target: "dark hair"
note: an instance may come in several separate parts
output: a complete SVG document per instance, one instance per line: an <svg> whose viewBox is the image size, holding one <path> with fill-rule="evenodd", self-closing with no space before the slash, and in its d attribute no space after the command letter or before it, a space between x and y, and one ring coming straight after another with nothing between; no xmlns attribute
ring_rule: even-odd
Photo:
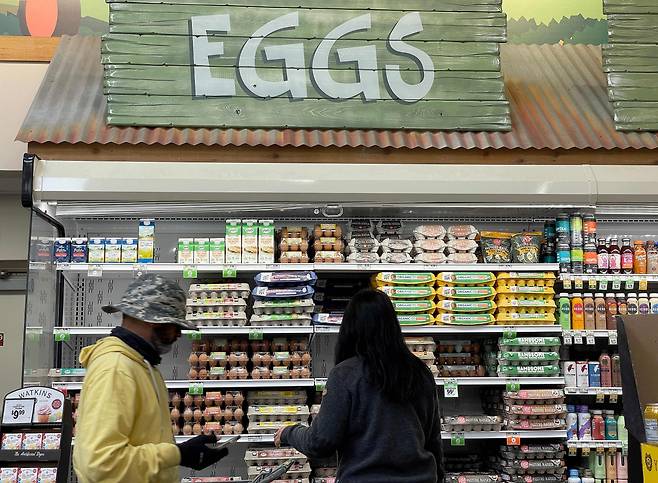
<svg viewBox="0 0 658 483"><path fill-rule="evenodd" d="M365 289L355 294L346 308L340 330L336 352L335 363L338 364L349 358L357 356L363 360L370 382L382 391L386 397L394 401L401 402L414 396L419 389L426 386L428 378L432 378L429 368L409 350L405 343L395 310L388 296L379 290Z"/></svg>

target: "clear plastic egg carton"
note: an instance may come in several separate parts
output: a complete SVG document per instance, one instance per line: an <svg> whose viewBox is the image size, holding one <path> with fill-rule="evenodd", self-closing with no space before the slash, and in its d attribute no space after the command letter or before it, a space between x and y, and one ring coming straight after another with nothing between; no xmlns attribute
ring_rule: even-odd
<svg viewBox="0 0 658 483"><path fill-rule="evenodd" d="M509 460L500 458L497 463L501 470L511 475L549 475L560 476L564 474L566 470L564 461L560 459L537 459L533 460L521 459L513 459Z"/></svg>
<svg viewBox="0 0 658 483"><path fill-rule="evenodd" d="M247 466L262 466L279 465L291 460L295 462L305 464L308 460L308 458L294 448L251 448L246 450L244 460Z"/></svg>
<svg viewBox="0 0 658 483"><path fill-rule="evenodd" d="M308 421L310 414L309 408L305 405L287 406L261 406L253 405L249 407L247 414L250 422L255 422L272 421L270 422L283 421L296 422L300 423Z"/></svg>
<svg viewBox="0 0 658 483"><path fill-rule="evenodd" d="M310 314L267 314L261 315L253 314L249 322L251 326L279 327L282 326L311 326L312 318Z"/></svg>
<svg viewBox="0 0 658 483"><path fill-rule="evenodd" d="M462 353L439 353L437 357L438 363L442 365L479 365L482 361L480 354Z"/></svg>
<svg viewBox="0 0 658 483"><path fill-rule="evenodd" d="M247 429L248 434L271 434L275 433L280 429L285 427L297 425L297 422L285 421L262 421L260 422L250 422Z"/></svg>
<svg viewBox="0 0 658 483"><path fill-rule="evenodd" d="M189 290L190 299L216 299L239 298L247 299L249 297L251 290L249 284L245 283L223 283L219 284L191 284Z"/></svg>
<svg viewBox="0 0 658 483"><path fill-rule="evenodd" d="M404 338L406 346L413 352L432 352L436 351L437 346L435 342L432 337L406 337Z"/></svg>
<svg viewBox="0 0 658 483"><path fill-rule="evenodd" d="M500 280L496 285L497 294L517 295L522 294L534 295L553 296L555 295L555 290L553 287L532 285L532 286L525 285L521 286L513 284L507 284L505 280Z"/></svg>
<svg viewBox="0 0 658 483"><path fill-rule="evenodd" d="M314 310L315 305L312 299L284 299L282 300L258 300L254 302L253 307L254 314L259 315L286 314L312 314Z"/></svg>
<svg viewBox="0 0 658 483"><path fill-rule="evenodd" d="M517 392L507 391L503 393L503 399L506 404L511 405L524 405L547 404L564 404L565 400L564 390L560 389L523 389Z"/></svg>
<svg viewBox="0 0 658 483"><path fill-rule="evenodd" d="M559 337L518 337L514 338L499 338L499 347L500 351L515 352L559 352L561 345L561 341Z"/></svg>
<svg viewBox="0 0 658 483"><path fill-rule="evenodd" d="M195 322L196 327L243 327L247 325L247 316L245 312L236 312L230 313L226 312L221 314L207 313L187 314L186 320Z"/></svg>
<svg viewBox="0 0 658 483"><path fill-rule="evenodd" d="M251 405L278 405L282 406L289 405L305 405L308 397L306 390L260 390L258 391L249 391L247 395L247 399Z"/></svg>
<svg viewBox="0 0 658 483"><path fill-rule="evenodd" d="M310 476L312 470L311 469L310 464L306 463L302 464L294 463L286 474L286 478L299 479L308 479ZM247 469L248 477L253 479L263 472L267 470L272 468L272 465L263 465L261 466L249 466Z"/></svg>
<svg viewBox="0 0 658 483"><path fill-rule="evenodd" d="M507 430L555 430L566 429L566 423L564 419L556 418L548 418L546 419L537 419L533 420L525 419L520 419L516 420L508 419L505 422L505 426Z"/></svg>
<svg viewBox="0 0 658 483"><path fill-rule="evenodd" d="M445 476L445 483L493 483L501 481L500 475L496 474L488 472L489 473L469 472L462 472L458 473L447 473Z"/></svg>
<svg viewBox="0 0 658 483"><path fill-rule="evenodd" d="M502 416L479 415L461 416L446 416L442 418L441 427L442 431L451 432L478 431L501 431L503 422Z"/></svg>
<svg viewBox="0 0 658 483"><path fill-rule="evenodd" d="M484 377L486 373L484 366L480 365L440 365L438 368L440 377Z"/></svg>
<svg viewBox="0 0 658 483"><path fill-rule="evenodd" d="M186 310L187 314L202 313L242 312L246 311L247 304L244 299L240 298L194 299L189 299L188 297L186 304Z"/></svg>
<svg viewBox="0 0 658 483"><path fill-rule="evenodd" d="M416 226L413 230L414 239L419 240L431 239L442 240L446 238L447 232L446 228L442 225L438 224L428 224Z"/></svg>
<svg viewBox="0 0 658 483"><path fill-rule="evenodd" d="M306 271L279 271L275 272L262 272L257 274L254 279L258 285L278 286L303 285L314 285L317 281L318 277L314 272Z"/></svg>
<svg viewBox="0 0 658 483"><path fill-rule="evenodd" d="M530 419L553 418L561 418L565 417L567 412L565 404L539 404L537 405L506 405L504 410L507 419L511 420L516 419Z"/></svg>
<svg viewBox="0 0 658 483"><path fill-rule="evenodd" d="M528 460L535 459L561 459L565 457L565 450L563 444L534 444L532 445L524 445L516 447L510 446L500 446L500 452L501 456L506 459L524 459Z"/></svg>
<svg viewBox="0 0 658 483"><path fill-rule="evenodd" d="M506 365L498 365L498 375L501 377L545 377L558 376L560 373L560 369L559 364L549 365L530 365L524 366L520 365L516 366Z"/></svg>
<svg viewBox="0 0 658 483"><path fill-rule="evenodd" d="M528 352L503 351L498 353L498 360L500 364L510 366L538 366L553 365L560 361L560 357L558 352L540 352L538 351Z"/></svg>

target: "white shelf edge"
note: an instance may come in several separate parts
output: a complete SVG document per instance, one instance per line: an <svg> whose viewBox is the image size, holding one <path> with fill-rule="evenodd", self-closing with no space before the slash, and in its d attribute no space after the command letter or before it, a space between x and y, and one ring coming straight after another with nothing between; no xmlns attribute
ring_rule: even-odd
<svg viewBox="0 0 658 483"><path fill-rule="evenodd" d="M203 389L241 389L264 388L290 388L311 387L315 387L315 379L248 379L244 380L207 380L203 381L197 380L169 380L164 382L168 389L188 389L192 384L199 383L203 384ZM58 389L77 390L81 390L83 382L79 381L74 382L52 382L51 386Z"/></svg>
<svg viewBox="0 0 658 483"><path fill-rule="evenodd" d="M612 332L615 335L617 335L617 330L611 330L597 329L593 330L562 330L563 335L580 336L584 338L589 335L593 335L596 338L608 338Z"/></svg>
<svg viewBox="0 0 658 483"><path fill-rule="evenodd" d="M525 439L539 439L543 438L562 439L566 439L566 430L539 430L535 431L529 430L524 430L520 431L502 431L498 432L494 431L475 431L458 433L460 432L442 432L442 440L450 440L454 434L462 434L466 440L499 439L505 439L509 436L515 436L520 437L521 441Z"/></svg>
<svg viewBox="0 0 658 483"><path fill-rule="evenodd" d="M156 263L138 264L108 263L60 263L56 265L57 270L71 272L89 272L91 268L99 268L104 272L136 272L140 271L153 272L182 272L185 267L192 266L196 267L197 272L220 272L227 267L242 272L285 271L349 272L411 271L442 272L465 271L506 272L536 272L557 271L560 267L556 264L471 264L467 265L447 264L438 264L434 265L426 264L351 264L347 263L333 264L280 264L219 264L215 265L205 264L195 264L187 265L175 263Z"/></svg>
<svg viewBox="0 0 658 483"><path fill-rule="evenodd" d="M607 395L623 395L623 391L622 387L605 387L595 388L565 387L565 395L596 395L600 394Z"/></svg>
<svg viewBox="0 0 658 483"><path fill-rule="evenodd" d="M572 281L578 279L585 281L594 280L600 281L601 280L619 280L624 281L629 280L638 281L646 279L649 282L658 282L658 274L578 274L560 273L559 278L561 281L568 280Z"/></svg>
<svg viewBox="0 0 658 483"><path fill-rule="evenodd" d="M247 335L253 330L261 331L265 334L313 334L313 326L242 326L240 327L199 327L198 332L204 335ZM108 335L114 327L79 327L65 326L53 329L56 331L67 332L72 335L94 336L95 335ZM182 330L183 334L194 333L198 331Z"/></svg>
<svg viewBox="0 0 658 483"><path fill-rule="evenodd" d="M237 442L242 443L274 443L274 434L242 434ZM195 436L183 436L179 435L175 437L176 443L181 443L187 441ZM218 437L218 444L226 441L234 436L230 436L222 435Z"/></svg>
<svg viewBox="0 0 658 483"><path fill-rule="evenodd" d="M595 449L600 447L607 448L622 448L624 443L619 440L570 440L566 442L569 448L579 448L577 449L586 448Z"/></svg>
<svg viewBox="0 0 658 483"><path fill-rule="evenodd" d="M427 325L425 326L401 327L403 334L429 335L436 334L460 334L460 335L481 333L486 334L501 334L509 331L513 331L519 333L545 333L562 334L562 328L558 325L519 325L515 326L505 325L492 325L472 326L468 327L462 326L447 326ZM315 334L336 334L340 331L340 326L315 326Z"/></svg>
<svg viewBox="0 0 658 483"><path fill-rule="evenodd" d="M517 378L497 377L462 377L458 378L435 378L436 386L443 386L446 380L453 380L457 382L458 386L494 386L505 385L508 383L513 383L521 385L519 386L536 385L558 385L563 386L565 382L564 377L521 377Z"/></svg>

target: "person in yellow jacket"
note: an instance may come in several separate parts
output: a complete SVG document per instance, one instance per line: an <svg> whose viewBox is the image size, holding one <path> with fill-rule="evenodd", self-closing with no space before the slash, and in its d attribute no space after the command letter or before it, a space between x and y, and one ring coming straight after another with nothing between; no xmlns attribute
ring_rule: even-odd
<svg viewBox="0 0 658 483"><path fill-rule="evenodd" d="M73 455L74 468L80 483L152 483L167 483L180 482L179 465L199 470L214 464L229 453L226 449L215 449L207 445L217 442L215 435L200 435L176 446L171 427L167 390L162 376L156 367L181 334L181 328L196 330L194 325L185 320L185 292L174 282L152 273L137 279L130 285L119 304L102 308L109 313L122 312L122 326L112 329L111 336L81 350L80 361L86 370L76 422L76 442Z"/></svg>

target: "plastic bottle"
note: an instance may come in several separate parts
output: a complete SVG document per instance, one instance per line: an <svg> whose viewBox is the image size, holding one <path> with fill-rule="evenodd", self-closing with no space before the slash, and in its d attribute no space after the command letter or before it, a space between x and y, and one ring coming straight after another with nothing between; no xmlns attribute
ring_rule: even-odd
<svg viewBox="0 0 658 483"><path fill-rule="evenodd" d="M640 293L639 299L638 300L638 304L639 314L642 315L649 315L651 311L651 307L648 295L647 293Z"/></svg>
<svg viewBox="0 0 658 483"><path fill-rule="evenodd" d="M604 480L606 477L606 471L605 458L604 454L600 454L596 452L592 452L590 455L590 468L593 472L594 478Z"/></svg>
<svg viewBox="0 0 658 483"><path fill-rule="evenodd" d="M591 429L591 435L593 440L605 440L605 421L602 415L602 410L592 410Z"/></svg>
<svg viewBox="0 0 658 483"><path fill-rule="evenodd" d="M581 483L597 483L594 478L593 475L592 470L588 469L586 469L581 479ZM590 466L593 467L593 466L594 465Z"/></svg>
<svg viewBox="0 0 658 483"><path fill-rule="evenodd" d="M571 248L569 243L557 243L557 259L559 267L561 273L569 273L571 270Z"/></svg>
<svg viewBox="0 0 658 483"><path fill-rule="evenodd" d="M616 274L621 273L621 251L618 245L618 237L612 237L610 241L610 246L608 247L609 259L609 273Z"/></svg>
<svg viewBox="0 0 658 483"><path fill-rule="evenodd" d="M606 330L606 302L603 293L596 293L594 303L595 301L595 329L600 330ZM658 297L656 302L658 303ZM658 311L658 304L657 308Z"/></svg>
<svg viewBox="0 0 658 483"><path fill-rule="evenodd" d="M563 330L571 330L571 302L569 294L565 293L560 293L558 302L559 310L558 316L559 318L559 322Z"/></svg>
<svg viewBox="0 0 658 483"><path fill-rule="evenodd" d="M605 410L605 440L618 440L618 432L617 421L613 410Z"/></svg>
<svg viewBox="0 0 658 483"><path fill-rule="evenodd" d="M606 473L608 480L615 478L617 473L616 458L616 453L610 452L605 452L606 468Z"/></svg>
<svg viewBox="0 0 658 483"><path fill-rule="evenodd" d="M584 256L584 274L596 274L598 270L598 259L597 248L596 244L592 243L586 243L584 246Z"/></svg>
<svg viewBox="0 0 658 483"><path fill-rule="evenodd" d="M591 416L588 409L588 406L584 405L579 405L576 407L578 416L578 440L592 440Z"/></svg>
<svg viewBox="0 0 658 483"><path fill-rule="evenodd" d="M611 359L612 387L622 387L621 373L621 369L620 365L621 363L619 354L614 354Z"/></svg>
<svg viewBox="0 0 658 483"><path fill-rule="evenodd" d="M630 315L635 315L639 313L639 302L636 293L629 293L627 299L627 313Z"/></svg>
<svg viewBox="0 0 658 483"><path fill-rule="evenodd" d="M584 307L582 295L581 293L574 293L571 302L571 326L573 330L584 330Z"/></svg>
<svg viewBox="0 0 658 483"><path fill-rule="evenodd" d="M612 387L612 380L611 359L607 352L603 352L599 359L600 370L601 376L601 387Z"/></svg>
<svg viewBox="0 0 658 483"><path fill-rule="evenodd" d="M594 330L596 327L596 314L595 316L596 309L593 294L591 293L585 293L583 298L584 318L584 330Z"/></svg>
<svg viewBox="0 0 658 483"><path fill-rule="evenodd" d="M614 293L606 293L606 325L608 330L616 330L616 320L615 318L617 314L617 302Z"/></svg>
<svg viewBox="0 0 658 483"><path fill-rule="evenodd" d="M588 379L589 387L601 387L601 382L600 363L596 361L592 362L588 362Z"/></svg>
<svg viewBox="0 0 658 483"><path fill-rule="evenodd" d="M597 253L598 273L603 274L607 274L609 271L609 255L608 250L606 246L606 242L605 238L598 238Z"/></svg>
<svg viewBox="0 0 658 483"><path fill-rule="evenodd" d="M556 234L559 240L570 241L570 219L568 214L564 213L559 213L556 218Z"/></svg>
<svg viewBox="0 0 658 483"><path fill-rule="evenodd" d="M650 296L651 314L658 314L658 293L651 293Z"/></svg>
<svg viewBox="0 0 658 483"><path fill-rule="evenodd" d="M583 245L571 245L571 269L572 273L578 274L582 274L584 271L584 249Z"/></svg>
<svg viewBox="0 0 658 483"><path fill-rule="evenodd" d="M621 263L622 273L627 274L632 274L634 267L634 257L633 248L631 245L631 239L624 237L622 240L622 247L620 248L621 254Z"/></svg>
<svg viewBox="0 0 658 483"><path fill-rule="evenodd" d="M621 451L617 451L616 456L617 480L619 481L616 483L626 482L628 479L628 463L627 456Z"/></svg>
<svg viewBox="0 0 658 483"><path fill-rule="evenodd" d="M634 273L639 274L647 274L647 253L644 242L640 240L636 240L634 243Z"/></svg>
<svg viewBox="0 0 658 483"><path fill-rule="evenodd" d="M567 405L566 425L567 427L567 440L578 440L578 416L575 410L575 405Z"/></svg>
<svg viewBox="0 0 658 483"><path fill-rule="evenodd" d="M569 469L568 478L567 483L582 483L582 481L580 477L579 472L577 469Z"/></svg>
<svg viewBox="0 0 658 483"><path fill-rule="evenodd" d="M647 443L654 446L658 446L658 404L654 403L646 405L644 412L644 418L645 432Z"/></svg>
<svg viewBox="0 0 658 483"><path fill-rule="evenodd" d="M617 419L617 426L618 440L624 442L628 443L628 432L625 425L625 418L623 415L619 415Z"/></svg>
<svg viewBox="0 0 658 483"><path fill-rule="evenodd" d="M580 213L573 213L570 218L570 228L571 244L574 246L581 245L584 243L583 230L583 219Z"/></svg>
<svg viewBox="0 0 658 483"><path fill-rule="evenodd" d="M649 241L646 248L647 254L647 274L658 274L658 247L653 241Z"/></svg>
<svg viewBox="0 0 658 483"><path fill-rule="evenodd" d="M617 293L616 295L617 305L617 309L618 315L626 315L628 310L627 300L626 297L624 293Z"/></svg>

